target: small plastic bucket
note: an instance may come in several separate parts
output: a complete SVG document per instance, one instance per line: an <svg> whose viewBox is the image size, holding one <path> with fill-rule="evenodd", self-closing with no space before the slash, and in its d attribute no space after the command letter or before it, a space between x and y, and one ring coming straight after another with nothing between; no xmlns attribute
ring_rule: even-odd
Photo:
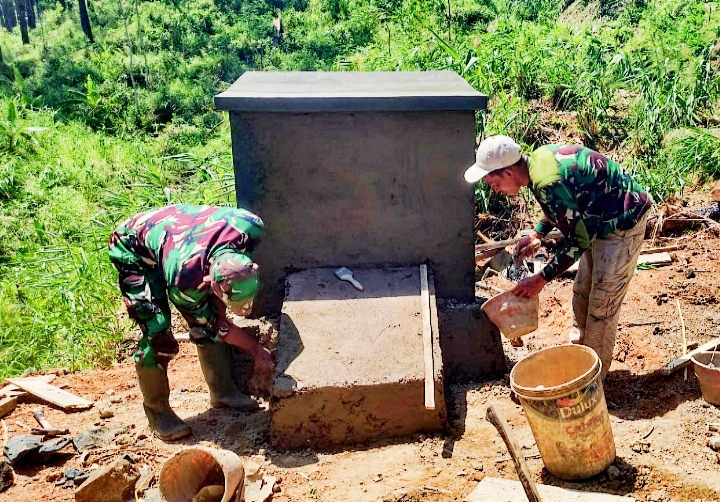
<svg viewBox="0 0 720 502"><path fill-rule="evenodd" d="M696 354L690 358L694 364L694 369L700 385L701 390L704 400L711 404L720 405L720 351L709 351Z"/></svg>
<svg viewBox="0 0 720 502"><path fill-rule="evenodd" d="M538 326L538 322L539 300L537 296L533 298L526 298L520 297L508 291L495 296L483 304L482 308L491 320L509 340L520 337L536 330Z"/></svg>
<svg viewBox="0 0 720 502"><path fill-rule="evenodd" d="M178 452L167 460L160 471L159 480L159 487L161 494L167 502L192 502L194 497L204 486L224 485L224 491L221 502L228 502L234 498L237 491L242 488L244 477L244 469L241 459L233 452L226 450L201 447L191 447Z"/></svg>
<svg viewBox="0 0 720 502"><path fill-rule="evenodd" d="M524 409L544 463L548 471L557 478L568 480L585 479L604 471L615 459L616 451L601 380L601 362L593 349L580 345L564 345L544 349L530 355L516 364L510 373L510 382Z"/></svg>

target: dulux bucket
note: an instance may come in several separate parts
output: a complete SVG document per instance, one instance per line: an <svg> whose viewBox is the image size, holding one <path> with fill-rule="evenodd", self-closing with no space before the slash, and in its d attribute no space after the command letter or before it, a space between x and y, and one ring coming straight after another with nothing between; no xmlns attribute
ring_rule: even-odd
<svg viewBox="0 0 720 502"><path fill-rule="evenodd" d="M563 345L543 349L528 356L516 364L510 373L510 382L523 407L546 468L555 477L566 480L577 480L591 477L604 471L615 459L616 450L602 385L600 360L593 350L581 345Z"/></svg>
<svg viewBox="0 0 720 502"><path fill-rule="evenodd" d="M694 369L700 385L702 394L705 401L711 404L720 405L720 351L705 351L690 357L694 364Z"/></svg>

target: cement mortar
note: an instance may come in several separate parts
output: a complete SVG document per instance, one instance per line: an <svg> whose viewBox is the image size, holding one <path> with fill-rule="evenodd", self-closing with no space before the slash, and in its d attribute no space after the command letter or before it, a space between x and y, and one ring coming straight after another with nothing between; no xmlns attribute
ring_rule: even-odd
<svg viewBox="0 0 720 502"><path fill-rule="evenodd" d="M334 444L353 443L422 431L435 431L441 429L445 420L442 362L439 340L434 336L436 410L429 411L424 408L424 367L419 272L417 267L382 269L353 269L354 277L365 287L363 292L333 276L333 269L312 269L288 275L286 300L283 305L278 342L276 375L273 384L271 435L275 446L286 448L301 448L311 444L319 448Z"/></svg>

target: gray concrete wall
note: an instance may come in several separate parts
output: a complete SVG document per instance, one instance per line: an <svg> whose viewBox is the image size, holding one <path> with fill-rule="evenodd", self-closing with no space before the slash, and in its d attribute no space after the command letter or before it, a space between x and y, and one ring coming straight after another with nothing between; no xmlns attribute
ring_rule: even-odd
<svg viewBox="0 0 720 502"><path fill-rule="evenodd" d="M464 181L462 173L474 160L474 113L470 111L441 112L275 113L246 113L230 111L238 205L254 211L266 222L266 236L254 257L260 265L263 288L256 302L256 314L278 313L284 296L284 279L288 271L318 267L383 265L396 266L414 265L428 260L436 281L438 297L450 297L470 301L474 296L473 187Z"/></svg>

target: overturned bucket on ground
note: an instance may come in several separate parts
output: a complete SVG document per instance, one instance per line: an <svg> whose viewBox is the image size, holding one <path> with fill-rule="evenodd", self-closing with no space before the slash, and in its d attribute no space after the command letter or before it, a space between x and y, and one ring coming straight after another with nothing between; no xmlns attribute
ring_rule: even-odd
<svg viewBox="0 0 720 502"><path fill-rule="evenodd" d="M244 477L244 469L240 457L233 452L227 450L201 447L191 447L178 452L167 460L160 471L159 480L159 488L162 495L167 502L192 502L196 494L205 487L222 485L224 489L221 502L228 502L234 499L236 492L242 488Z"/></svg>
<svg viewBox="0 0 720 502"><path fill-rule="evenodd" d="M693 355L691 358L694 364L694 369L699 382L702 394L705 401L711 404L720 405L720 351L707 351Z"/></svg>
<svg viewBox="0 0 720 502"><path fill-rule="evenodd" d="M505 292L495 296L483 304L482 308L491 320L508 339L512 339L517 338L536 330L538 326L538 322L539 300L537 296L532 298L526 298L520 297L509 291Z"/></svg>
<svg viewBox="0 0 720 502"><path fill-rule="evenodd" d="M564 345L544 349L530 355L516 364L510 373L510 382L523 407L546 468L555 477L566 480L584 479L603 472L615 459L616 451L600 375L601 363L593 349L580 345Z"/></svg>

